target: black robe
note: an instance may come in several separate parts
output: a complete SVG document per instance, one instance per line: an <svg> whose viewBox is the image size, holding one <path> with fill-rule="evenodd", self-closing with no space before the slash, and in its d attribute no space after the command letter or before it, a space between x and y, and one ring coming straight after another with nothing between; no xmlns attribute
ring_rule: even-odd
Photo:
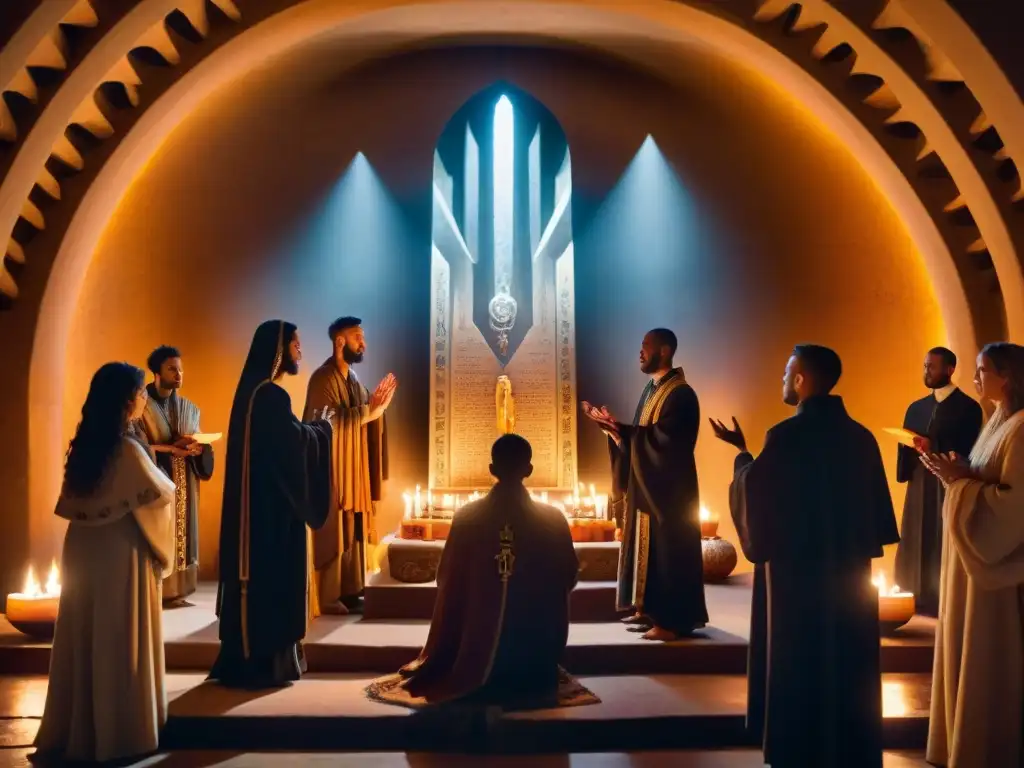
<svg viewBox="0 0 1024 768"><path fill-rule="evenodd" d="M655 385L649 385L642 396L632 425L620 425L621 447L609 440L612 465L612 505L623 530L623 542L620 556L617 603L619 610L634 609L650 618L656 626L684 635L707 624L708 616L704 594L698 482L694 452L700 424L699 400L679 369L673 369ZM665 399L654 410L646 406L657 404L659 396Z"/></svg>
<svg viewBox="0 0 1024 768"><path fill-rule="evenodd" d="M941 516L945 493L941 482L921 464L918 453L913 447L899 445L896 481L907 484L901 528L901 539L895 562L895 581L903 590L915 594L918 613L937 617L938 608L943 530ZM968 457L981 430L983 415L981 405L957 388L940 404L933 394L912 403L907 412L903 425L905 429L930 439L933 452L944 453L953 452Z"/></svg>
<svg viewBox="0 0 1024 768"><path fill-rule="evenodd" d="M849 417L839 397L816 397L802 403L796 415L769 430L762 453L756 460L747 452L737 457L729 504L745 556L755 564L748 671L748 727L763 738L764 760L774 766L828 766L832 768L869 768L881 766L882 703L877 589L871 583L871 560L882 555L882 546L898 541L895 517L880 451L872 433Z"/></svg>
<svg viewBox="0 0 1024 768"><path fill-rule="evenodd" d="M209 677L231 687L257 688L283 684L300 676L301 652L299 645L307 628L307 526L322 527L330 510L332 428L324 421L304 425L293 415L289 394L272 381L277 376L282 350L289 342L295 327L273 320L258 329L235 399L229 427L223 509L221 521L218 604L220 652Z"/></svg>

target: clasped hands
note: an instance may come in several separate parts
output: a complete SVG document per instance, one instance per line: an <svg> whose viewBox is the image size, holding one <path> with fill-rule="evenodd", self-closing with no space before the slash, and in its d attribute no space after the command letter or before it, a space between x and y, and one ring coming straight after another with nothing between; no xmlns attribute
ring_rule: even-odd
<svg viewBox="0 0 1024 768"><path fill-rule="evenodd" d="M621 430L620 423L613 415L606 405L598 408L586 401L582 401L581 405L584 415L600 427L603 432L614 441L617 445L621 445Z"/></svg>
<svg viewBox="0 0 1024 768"><path fill-rule="evenodd" d="M370 397L368 404L369 408L369 414L366 422L374 421L382 416L391 403L398 385L397 379L393 373L388 373L380 382ZM333 429L336 414L336 410L328 405L321 410L314 410L312 421L322 420L327 421Z"/></svg>
<svg viewBox="0 0 1024 768"><path fill-rule="evenodd" d="M203 444L198 443L190 436L184 436L169 446L167 452L171 453L175 458L183 458L200 455L204 448Z"/></svg>
<svg viewBox="0 0 1024 768"><path fill-rule="evenodd" d="M968 461L954 451L947 454L921 452L919 458L922 464L946 486L961 479L969 479L975 477L974 473Z"/></svg>

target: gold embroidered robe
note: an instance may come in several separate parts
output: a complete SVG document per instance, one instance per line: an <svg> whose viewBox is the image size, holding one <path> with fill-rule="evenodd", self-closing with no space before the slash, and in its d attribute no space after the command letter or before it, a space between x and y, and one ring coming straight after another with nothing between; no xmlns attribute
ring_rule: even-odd
<svg viewBox="0 0 1024 768"><path fill-rule="evenodd" d="M206 445L199 456L175 457L165 452L154 453L156 463L175 484L176 491L174 503L175 519L175 553L172 572L163 584L163 599L169 601L183 598L195 592L198 580L198 523L200 482L211 479L214 468L214 455L212 446ZM140 421L150 446L171 445L181 438L200 432L200 409L189 400L174 392L166 399L161 398L152 383L147 388L150 398Z"/></svg>
<svg viewBox="0 0 1024 768"><path fill-rule="evenodd" d="M621 447L609 440L613 480L612 505L623 531L618 574L617 607L621 610L633 609L650 617L657 626L683 634L705 625L708 619L703 586L703 569L699 515L699 491L694 453L700 422L699 400L679 368L667 373L657 384L652 381L642 396L632 425L621 425Z"/></svg>
<svg viewBox="0 0 1024 768"><path fill-rule="evenodd" d="M309 421L314 412L329 406L336 411L332 458L332 489L333 509L325 525L313 534L313 565L315 569L319 605L323 607L360 595L365 587L366 559L365 544L377 544L375 520L376 504L382 497L383 483L389 474L385 416L368 423L370 393L350 368L347 381L339 371L332 357L312 374L307 391L304 420Z"/></svg>

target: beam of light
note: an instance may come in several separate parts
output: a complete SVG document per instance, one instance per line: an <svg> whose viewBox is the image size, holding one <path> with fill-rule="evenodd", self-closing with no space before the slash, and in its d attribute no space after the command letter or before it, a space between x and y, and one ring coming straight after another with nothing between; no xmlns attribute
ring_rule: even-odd
<svg viewBox="0 0 1024 768"><path fill-rule="evenodd" d="M541 228L541 174L540 151L541 137L539 124L529 146L528 155L529 212L530 244L531 252L536 252L542 235Z"/></svg>
<svg viewBox="0 0 1024 768"><path fill-rule="evenodd" d="M464 204L463 209L464 213L462 230L464 234L467 246L474 262L479 259L479 199L480 195L479 180L479 147L470 127L467 122L464 152L464 188L463 192Z"/></svg>
<svg viewBox="0 0 1024 768"><path fill-rule="evenodd" d="M504 94L495 105L493 137L493 263L496 295L510 294L513 268L514 208L514 116L511 101Z"/></svg>
<svg viewBox="0 0 1024 768"><path fill-rule="evenodd" d="M460 251L468 260L475 263L475 258L468 248L452 212L447 203L442 189L435 183L433 187L433 243L445 253L451 254L456 250Z"/></svg>

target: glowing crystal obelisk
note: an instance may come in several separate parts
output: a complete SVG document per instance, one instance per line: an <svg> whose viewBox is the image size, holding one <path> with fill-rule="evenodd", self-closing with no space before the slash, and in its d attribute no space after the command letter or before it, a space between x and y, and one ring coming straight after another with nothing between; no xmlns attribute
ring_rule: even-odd
<svg viewBox="0 0 1024 768"><path fill-rule="evenodd" d="M515 120L512 104L504 94L499 99L495 107L493 131L493 243L494 295L488 304L491 328L498 334L499 351L506 357L508 348L508 334L515 324L517 305L511 294L511 288L514 263L514 232Z"/></svg>

